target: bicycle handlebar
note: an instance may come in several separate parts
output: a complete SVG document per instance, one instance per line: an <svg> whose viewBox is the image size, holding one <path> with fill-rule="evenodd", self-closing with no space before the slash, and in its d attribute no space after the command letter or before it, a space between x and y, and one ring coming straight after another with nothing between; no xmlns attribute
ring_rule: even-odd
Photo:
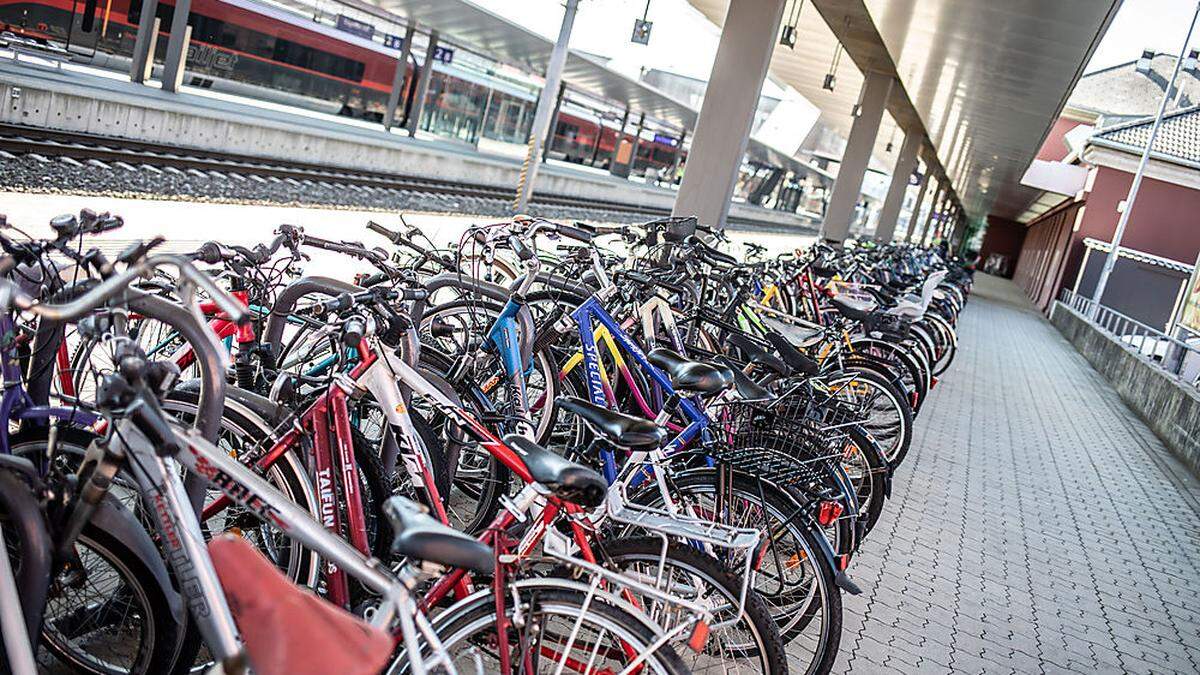
<svg viewBox="0 0 1200 675"><path fill-rule="evenodd" d="M127 289L132 282L161 266L174 265L182 277L204 290L224 313L234 322L241 324L249 318L249 313L239 302L215 284L209 277L198 270L184 256L161 255L147 258L131 266L121 273L104 280L93 289L72 301L57 305L38 302L19 288L14 282L6 279L0 280L0 306L12 305L52 321L61 322L72 322L80 319Z"/></svg>

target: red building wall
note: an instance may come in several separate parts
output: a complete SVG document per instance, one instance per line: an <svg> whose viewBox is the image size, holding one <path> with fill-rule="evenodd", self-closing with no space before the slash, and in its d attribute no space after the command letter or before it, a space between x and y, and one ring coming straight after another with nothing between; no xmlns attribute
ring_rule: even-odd
<svg viewBox="0 0 1200 675"><path fill-rule="evenodd" d="M1107 167L1097 167L1094 181L1085 201L1057 208L1030 224L1025 234L1014 278L1039 307L1046 308L1063 287L1074 287L1086 251L1082 241L1088 237L1111 242L1119 217L1116 206L1127 196L1133 174ZM1142 184L1121 246L1190 264L1194 263L1200 251L1200 226L1197 221L1200 210L1200 190L1145 177Z"/></svg>
<svg viewBox="0 0 1200 675"><path fill-rule="evenodd" d="M1014 278L1039 308L1045 310L1057 296L1064 280L1064 261L1072 239L1073 227L1084 202L1070 202L1052 210L1030 224L1027 231Z"/></svg>
<svg viewBox="0 0 1200 675"><path fill-rule="evenodd" d="M1200 214L1200 191L1151 178L1144 177L1121 246L1190 264L1194 263L1200 250L1200 225L1196 214ZM1119 217L1117 206L1127 195L1133 177L1130 173L1107 167L1098 167L1092 190L1087 197L1086 206L1079 230L1073 234L1063 276L1066 285L1073 285L1084 255L1083 239L1088 237L1111 242Z"/></svg>

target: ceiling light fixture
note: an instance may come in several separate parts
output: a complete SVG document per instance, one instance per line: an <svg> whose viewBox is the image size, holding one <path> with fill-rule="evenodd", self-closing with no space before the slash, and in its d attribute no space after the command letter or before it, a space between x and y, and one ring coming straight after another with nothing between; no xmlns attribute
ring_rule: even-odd
<svg viewBox="0 0 1200 675"><path fill-rule="evenodd" d="M836 82L836 71L840 64L841 57L844 50L841 40L835 35L835 40L837 41L831 62L829 71L824 77L822 88L832 92L834 90ZM844 18L844 29L849 27L849 15Z"/></svg>
<svg viewBox="0 0 1200 675"><path fill-rule="evenodd" d="M836 71L840 61L842 50L842 46L839 40L835 48L829 71L824 77L822 88L832 92L835 88L836 80Z"/></svg>
<svg viewBox="0 0 1200 675"><path fill-rule="evenodd" d="M798 29L798 23L803 5L803 0L792 0L792 7L784 26L780 38L780 44L794 50L797 41Z"/></svg>

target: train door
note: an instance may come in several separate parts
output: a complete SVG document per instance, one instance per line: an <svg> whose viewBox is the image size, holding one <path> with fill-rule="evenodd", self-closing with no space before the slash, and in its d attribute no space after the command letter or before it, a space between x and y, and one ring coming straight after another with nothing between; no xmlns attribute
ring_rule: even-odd
<svg viewBox="0 0 1200 675"><path fill-rule="evenodd" d="M105 17L106 5L99 0L72 0L72 6L68 31L66 47L72 53L89 57L94 56L100 39Z"/></svg>

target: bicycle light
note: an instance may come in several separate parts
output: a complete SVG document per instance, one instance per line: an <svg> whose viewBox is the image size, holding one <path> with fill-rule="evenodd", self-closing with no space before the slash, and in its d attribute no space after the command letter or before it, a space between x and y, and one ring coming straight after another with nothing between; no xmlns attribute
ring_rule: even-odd
<svg viewBox="0 0 1200 675"><path fill-rule="evenodd" d="M696 624L688 641L688 646L693 652L701 653L704 651L710 632L708 622L701 620Z"/></svg>
<svg viewBox="0 0 1200 675"><path fill-rule="evenodd" d="M823 527L829 527L833 525L842 514L844 510L842 506L838 501L827 500L821 502L818 508L817 519L818 523Z"/></svg>

